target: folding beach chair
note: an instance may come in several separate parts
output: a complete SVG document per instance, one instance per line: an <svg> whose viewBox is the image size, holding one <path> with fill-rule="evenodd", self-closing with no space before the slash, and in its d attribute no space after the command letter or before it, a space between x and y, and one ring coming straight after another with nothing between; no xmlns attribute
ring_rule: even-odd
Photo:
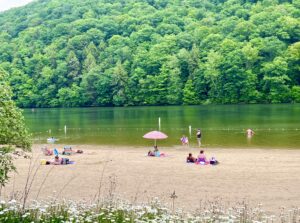
<svg viewBox="0 0 300 223"><path fill-rule="evenodd" d="M71 155L75 152L73 151L71 146L65 146L64 148L63 155Z"/></svg>

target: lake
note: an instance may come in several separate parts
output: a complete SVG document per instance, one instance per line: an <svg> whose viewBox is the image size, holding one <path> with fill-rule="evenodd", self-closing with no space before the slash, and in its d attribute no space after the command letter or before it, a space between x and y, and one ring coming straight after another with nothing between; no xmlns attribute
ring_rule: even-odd
<svg viewBox="0 0 300 223"><path fill-rule="evenodd" d="M197 147L196 134L197 127L201 129L203 147L213 147L236 148L240 147L267 148L300 148L300 104L281 104L279 105L219 105L197 106L164 106L142 107L108 108L62 108L40 109L25 109L24 112L26 123L29 128L35 143L47 143L46 139L52 136L59 139L58 144L85 144L108 145L152 146L154 141L141 138L144 134L150 131L159 129L159 116L160 118L160 129L169 136L167 139L158 141L158 146L169 146L180 145L180 139L183 134L189 137L190 146ZM250 139L247 138L245 132L247 128L251 128L255 131L255 135ZM189 132L189 126L191 126L191 132Z"/></svg>

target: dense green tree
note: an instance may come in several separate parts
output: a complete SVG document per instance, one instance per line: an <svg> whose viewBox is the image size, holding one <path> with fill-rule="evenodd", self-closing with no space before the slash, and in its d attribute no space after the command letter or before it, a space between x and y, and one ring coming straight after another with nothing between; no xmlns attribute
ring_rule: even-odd
<svg viewBox="0 0 300 223"><path fill-rule="evenodd" d="M169 60L162 66L161 71L161 75L164 76L168 77L167 86L166 100L168 104L174 105L175 104L180 104L182 100L182 82L180 76L180 69L179 60L174 56L173 56L169 58Z"/></svg>
<svg viewBox="0 0 300 223"><path fill-rule="evenodd" d="M281 103L298 101L298 88L300 84L300 44L300 12L299 1L282 1L272 0L252 1L230 0L226 1L212 0L199 1L191 0L182 1L166 0L152 1L127 0L121 1L89 0L85 1L75 0L40 0L26 6L0 13L0 66L9 73L9 81L13 91L13 98L20 107L93 106L110 106L225 103Z"/></svg>
<svg viewBox="0 0 300 223"><path fill-rule="evenodd" d="M96 67L96 60L92 53L88 53L85 60L84 59L83 67L84 71L82 71L88 73L90 71L94 68Z"/></svg>
<svg viewBox="0 0 300 223"><path fill-rule="evenodd" d="M221 54L217 52L212 51L211 50L207 56L206 61L207 62L203 65L204 67L203 71L204 75L203 76L207 83L208 83L209 89L208 93L210 98L213 100L211 101L219 102L221 96L220 93L221 95L220 89L221 91L222 87L220 84L221 69L221 65L223 58Z"/></svg>
<svg viewBox="0 0 300 223"><path fill-rule="evenodd" d="M183 104L197 104L196 95L195 89L194 88L193 83L191 79L189 79L186 83L184 88L183 91Z"/></svg>
<svg viewBox="0 0 300 223"><path fill-rule="evenodd" d="M115 68L113 69L112 74L112 86L114 90L113 93L113 104L118 106L122 105L127 104L127 99L125 90L127 85L128 79L128 75L124 67L121 63L122 62L118 61Z"/></svg>
<svg viewBox="0 0 300 223"><path fill-rule="evenodd" d="M20 110L16 106L12 99L12 92L7 82L7 74L0 68L0 124L0 185L1 187L5 185L9 177L8 174L15 169L12 158L10 154L17 146L25 150L30 150L31 146L28 133L25 124L24 119Z"/></svg>
<svg viewBox="0 0 300 223"><path fill-rule="evenodd" d="M291 82L297 84L295 85L300 85L300 74L299 76L300 70L300 42L293 43L295 44L290 45L287 51L288 70L289 76L293 82Z"/></svg>
<svg viewBox="0 0 300 223"><path fill-rule="evenodd" d="M290 79L287 75L288 67L288 65L284 58L280 57L276 57L273 62L266 63L262 69L265 74L263 81L264 85L264 90L266 93L266 99L271 102L273 103L288 102L290 101L290 90L289 85Z"/></svg>
<svg viewBox="0 0 300 223"><path fill-rule="evenodd" d="M72 107L77 106L81 104L80 97L80 87L79 87L74 84L69 88L67 88L67 87L59 89L58 94L58 101L60 106L65 107Z"/></svg>
<svg viewBox="0 0 300 223"><path fill-rule="evenodd" d="M291 90L291 93L293 102L300 103L300 86L293 86Z"/></svg>
<svg viewBox="0 0 300 223"><path fill-rule="evenodd" d="M74 51L70 51L70 53L68 55L66 60L67 62L68 71L67 76L68 81L71 85L74 82L78 82L79 80L80 72L81 66L80 68L80 63Z"/></svg>

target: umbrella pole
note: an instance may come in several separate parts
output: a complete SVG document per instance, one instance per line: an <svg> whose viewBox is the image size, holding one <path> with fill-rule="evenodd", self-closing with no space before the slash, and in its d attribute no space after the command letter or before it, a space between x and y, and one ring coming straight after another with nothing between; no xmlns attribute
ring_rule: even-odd
<svg viewBox="0 0 300 223"><path fill-rule="evenodd" d="M153 146L156 146L157 145L156 140L155 138L155 145Z"/></svg>

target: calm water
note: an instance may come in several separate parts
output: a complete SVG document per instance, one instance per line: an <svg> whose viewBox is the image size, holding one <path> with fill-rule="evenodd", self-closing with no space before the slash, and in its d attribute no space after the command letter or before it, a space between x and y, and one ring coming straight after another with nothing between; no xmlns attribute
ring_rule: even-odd
<svg viewBox="0 0 300 223"><path fill-rule="evenodd" d="M168 139L159 141L157 145L166 146L180 145L180 137L184 134L189 136L191 146L196 146L196 140L195 136L197 127L202 129L202 140L204 147L252 147L275 148L279 147L290 148L300 148L300 105L220 105L218 106L184 106L150 107L110 108L78 108L56 109L26 109L24 113L26 121L36 143L46 143L47 137L53 136L59 139L59 144L87 144L148 146L153 145L153 141L141 138L143 135L149 131L158 129L158 118L161 117L161 131L165 132L169 137ZM252 128L256 133L251 139L247 139L244 131L248 128ZM192 126L191 136L189 133L189 125ZM63 131L66 124L67 132Z"/></svg>

